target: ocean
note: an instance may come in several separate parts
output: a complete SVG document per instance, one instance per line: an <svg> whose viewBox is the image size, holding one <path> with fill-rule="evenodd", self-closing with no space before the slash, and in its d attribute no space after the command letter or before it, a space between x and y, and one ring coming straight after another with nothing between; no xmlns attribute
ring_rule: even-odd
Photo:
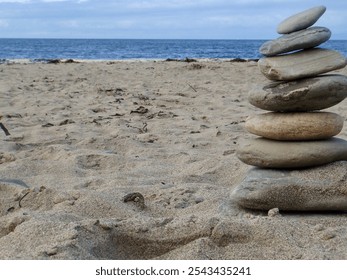
<svg viewBox="0 0 347 280"><path fill-rule="evenodd" d="M0 62L4 62L15 59L28 59L34 61L40 61L56 59L108 60L143 59L174 59L195 58L226 59L238 58L249 59L256 59L262 57L257 50L266 40L177 40L113 39L0 39ZM331 40L321 46L339 51L347 57L347 40Z"/></svg>

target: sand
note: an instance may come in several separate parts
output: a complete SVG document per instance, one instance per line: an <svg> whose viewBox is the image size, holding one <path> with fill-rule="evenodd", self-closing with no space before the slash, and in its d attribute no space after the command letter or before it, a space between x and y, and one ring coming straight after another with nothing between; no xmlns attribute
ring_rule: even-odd
<svg viewBox="0 0 347 280"><path fill-rule="evenodd" d="M241 63L226 61L202 60L197 62L137 61L111 61L49 64L39 63L17 63L0 65L1 121L8 129L11 135L0 132L0 259L347 259L347 213L314 213L258 212L241 209L230 202L229 195L250 168L235 157L238 142L249 135L243 127L246 116L262 112L246 102L248 92L254 85L266 83L254 61ZM346 119L347 100L326 111L339 113ZM347 140L346 126L338 136ZM347 75L347 69L335 72Z"/></svg>

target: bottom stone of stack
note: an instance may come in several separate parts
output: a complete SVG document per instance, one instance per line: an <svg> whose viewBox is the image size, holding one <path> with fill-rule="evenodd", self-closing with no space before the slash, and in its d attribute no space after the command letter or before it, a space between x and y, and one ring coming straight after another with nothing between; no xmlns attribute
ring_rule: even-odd
<svg viewBox="0 0 347 280"><path fill-rule="evenodd" d="M242 207L257 210L269 210L275 208L284 211L347 211L347 161L340 161L329 164L323 166L299 170L280 170L253 168L249 171L241 184L237 186L231 194L231 200Z"/></svg>
<svg viewBox="0 0 347 280"><path fill-rule="evenodd" d="M305 168L322 165L337 161L347 160L347 141L335 137L325 140L303 141L279 141L262 138L245 139L241 140L236 154L239 159L245 163L251 165L264 168L283 169Z"/></svg>

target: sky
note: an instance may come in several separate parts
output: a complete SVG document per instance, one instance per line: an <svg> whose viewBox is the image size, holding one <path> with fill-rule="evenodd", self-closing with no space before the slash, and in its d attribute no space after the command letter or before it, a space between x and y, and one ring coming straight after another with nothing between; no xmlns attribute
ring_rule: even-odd
<svg viewBox="0 0 347 280"><path fill-rule="evenodd" d="M69 38L152 39L271 39L281 36L276 33L276 26L287 17L294 14L315 6L323 5L327 6L327 11L315 25L327 27L332 31L332 39L347 39L347 0L324 1L306 0L177 0L149 0L145 1L135 0L0 0L0 38Z"/></svg>

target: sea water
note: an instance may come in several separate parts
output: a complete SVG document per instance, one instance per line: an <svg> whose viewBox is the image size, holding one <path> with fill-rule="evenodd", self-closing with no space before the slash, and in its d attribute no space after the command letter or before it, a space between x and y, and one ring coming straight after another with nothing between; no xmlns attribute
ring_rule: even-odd
<svg viewBox="0 0 347 280"><path fill-rule="evenodd" d="M46 60L53 59L113 60L136 59L166 59L170 58L174 59L195 58L225 59L234 58L255 59L260 58L259 48L266 40L176 40L116 39L0 39L0 61L4 61L14 59ZM321 46L327 48L336 50L347 56L347 40L331 40Z"/></svg>

